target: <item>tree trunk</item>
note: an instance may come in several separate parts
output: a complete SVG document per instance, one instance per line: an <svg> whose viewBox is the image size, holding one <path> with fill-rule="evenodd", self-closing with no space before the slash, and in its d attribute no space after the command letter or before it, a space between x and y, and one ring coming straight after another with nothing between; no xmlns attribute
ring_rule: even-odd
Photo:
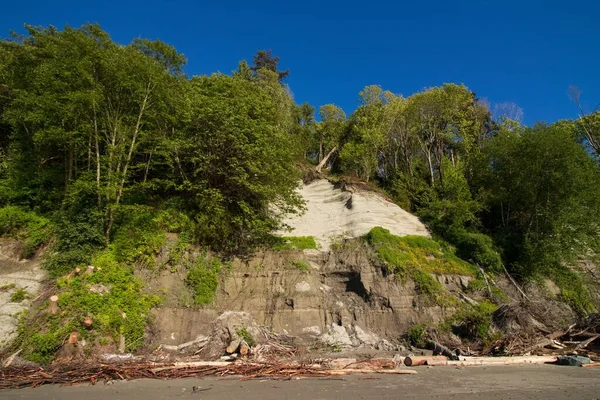
<svg viewBox="0 0 600 400"><path fill-rule="evenodd" d="M105 237L107 245L110 241L110 234L114 220L116 208L120 202L126 180L128 168L131 161L136 142L137 137L140 131L142 123L142 118L147 106L151 89L151 84L149 81L147 88L138 116L132 139L129 148L126 160L124 162L122 176L117 191L114 206L109 207L108 222ZM120 169L120 161L116 171Z"/></svg>
<svg viewBox="0 0 600 400"><path fill-rule="evenodd" d="M334 147L321 161L316 167L315 170L320 173L322 169L325 165L331 156L337 151L337 147Z"/></svg>
<svg viewBox="0 0 600 400"><path fill-rule="evenodd" d="M431 186L434 186L434 172L432 160L431 153L430 151L427 151L427 158L428 166L430 174L430 182Z"/></svg>

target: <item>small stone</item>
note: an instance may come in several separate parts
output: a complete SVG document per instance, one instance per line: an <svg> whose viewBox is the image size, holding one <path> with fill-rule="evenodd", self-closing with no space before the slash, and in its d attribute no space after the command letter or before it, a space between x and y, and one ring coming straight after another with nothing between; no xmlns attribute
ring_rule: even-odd
<svg viewBox="0 0 600 400"><path fill-rule="evenodd" d="M295 286L295 290L298 292L309 292L311 289L310 283L303 281L298 283Z"/></svg>

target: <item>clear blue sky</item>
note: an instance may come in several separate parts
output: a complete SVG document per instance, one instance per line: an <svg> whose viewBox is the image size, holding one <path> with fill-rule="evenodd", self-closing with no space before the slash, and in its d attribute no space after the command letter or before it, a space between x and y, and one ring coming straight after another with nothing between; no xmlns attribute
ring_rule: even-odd
<svg viewBox="0 0 600 400"><path fill-rule="evenodd" d="M126 43L136 37L159 38L173 45L188 58L187 73L205 74L217 71L230 73L241 59L251 60L257 49L270 49L281 58L281 67L292 70L288 82L298 103L306 101L316 106L334 102L350 113L358 104L358 93L365 85L378 84L392 92L407 95L427 87L449 82L462 83L492 103L515 102L524 109L526 124L574 117L577 111L567 96L568 85L575 85L581 88L583 104L592 109L600 100L600 3L594 0L448 1L344 1L314 0L265 2L167 0L49 1L5 1L0 15L0 32L5 38L10 29L21 31L23 23L38 25L77 26L87 22L98 22L117 42Z"/></svg>

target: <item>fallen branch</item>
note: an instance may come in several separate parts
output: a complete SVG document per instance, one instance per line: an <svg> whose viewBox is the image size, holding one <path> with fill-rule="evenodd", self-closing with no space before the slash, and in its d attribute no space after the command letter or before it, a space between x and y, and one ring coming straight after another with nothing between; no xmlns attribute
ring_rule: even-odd
<svg viewBox="0 0 600 400"><path fill-rule="evenodd" d="M582 349L586 347L592 342L600 337L600 333L599 335L596 335L582 342L575 347L575 351L576 350Z"/></svg>
<svg viewBox="0 0 600 400"><path fill-rule="evenodd" d="M586 368L595 367L600 367L600 362L593 362L595 363L583 364L580 366Z"/></svg>
<svg viewBox="0 0 600 400"><path fill-rule="evenodd" d="M483 269L482 267L477 264L486 284L487 289L488 293L490 299L493 300L493 295L488 280L487 275Z"/></svg>
<svg viewBox="0 0 600 400"><path fill-rule="evenodd" d="M502 266L506 275L515 287L524 298L531 302L531 299L527 296L516 282L509 273L505 266L503 264Z"/></svg>
<svg viewBox="0 0 600 400"><path fill-rule="evenodd" d="M334 147L321 161L315 168L316 172L320 173L322 169L326 164L330 157L337 151L337 147Z"/></svg>
<svg viewBox="0 0 600 400"><path fill-rule="evenodd" d="M456 360L457 358L456 354L453 352L447 347L437 342L433 341L429 341L431 347L432 345L433 349L433 353L436 355L440 354L452 360Z"/></svg>
<svg viewBox="0 0 600 400"><path fill-rule="evenodd" d="M232 366L231 362L221 361L197 361L193 362L177 362L172 365L156 368L151 369L151 372L157 372L169 370L186 368L195 367L217 367Z"/></svg>

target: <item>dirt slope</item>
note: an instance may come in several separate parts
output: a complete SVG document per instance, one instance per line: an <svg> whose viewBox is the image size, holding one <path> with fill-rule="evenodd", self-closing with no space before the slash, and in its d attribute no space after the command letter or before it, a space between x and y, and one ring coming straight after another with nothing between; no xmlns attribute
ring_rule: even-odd
<svg viewBox="0 0 600 400"><path fill-rule="evenodd" d="M364 235L374 227L379 226L389 230L393 234L400 236L411 235L429 236L429 232L423 223L416 217L374 192L356 189L343 189L334 185L325 179L319 179L301 187L298 191L306 201L306 210L304 214L289 217L283 222L292 228L291 232L283 231L279 233L287 236L314 236L323 250L327 250L332 240L343 238L355 238Z"/></svg>

